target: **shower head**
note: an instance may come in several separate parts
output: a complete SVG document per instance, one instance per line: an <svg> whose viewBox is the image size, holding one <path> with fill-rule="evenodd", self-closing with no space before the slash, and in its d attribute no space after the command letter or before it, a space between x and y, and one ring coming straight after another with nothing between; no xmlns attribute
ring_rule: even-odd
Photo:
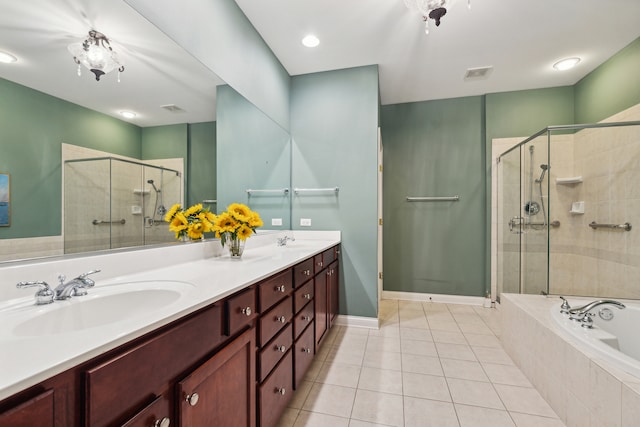
<svg viewBox="0 0 640 427"><path fill-rule="evenodd" d="M155 186L154 181L155 180L150 179L146 181L148 182L146 183L149 183L153 188L156 192L156 193L160 193L160 190Z"/></svg>
<svg viewBox="0 0 640 427"><path fill-rule="evenodd" d="M541 164L540 167L542 170L542 172L540 178L535 181L537 182L542 182L548 169L549 169L549 165L547 164Z"/></svg>

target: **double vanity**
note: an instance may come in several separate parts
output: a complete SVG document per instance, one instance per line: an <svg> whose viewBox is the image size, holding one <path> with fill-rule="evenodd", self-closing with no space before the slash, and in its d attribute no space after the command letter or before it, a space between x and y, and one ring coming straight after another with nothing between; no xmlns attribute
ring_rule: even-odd
<svg viewBox="0 0 640 427"><path fill-rule="evenodd" d="M134 426L157 427L182 426L275 426L323 341L338 312L340 232L294 232L296 240L279 247L275 241L282 233L261 233L249 240L242 261L232 260L216 240L83 257L0 266L0 400L0 427L41 426ZM32 291L14 288L19 281L55 280L56 274L79 274L96 269L102 271L92 276L96 283L86 295L36 306Z"/></svg>

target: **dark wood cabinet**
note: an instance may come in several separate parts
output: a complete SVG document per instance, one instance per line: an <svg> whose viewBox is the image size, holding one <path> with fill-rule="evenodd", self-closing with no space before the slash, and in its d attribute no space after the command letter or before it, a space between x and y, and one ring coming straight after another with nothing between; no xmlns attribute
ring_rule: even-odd
<svg viewBox="0 0 640 427"><path fill-rule="evenodd" d="M178 411L179 425L185 427L208 426L243 427L252 427L256 426L255 407L255 328L245 332L200 366L188 376L178 383L176 396L179 400Z"/></svg>
<svg viewBox="0 0 640 427"><path fill-rule="evenodd" d="M0 427L53 427L55 424L54 401L54 394L53 390L48 390L40 394L1 413L0 414Z"/></svg>
<svg viewBox="0 0 640 427"><path fill-rule="evenodd" d="M0 402L0 427L156 427L175 426L274 427L313 360L314 355L337 316L339 301L339 281L337 251L335 247L307 259L264 280L158 329L120 346Z"/></svg>

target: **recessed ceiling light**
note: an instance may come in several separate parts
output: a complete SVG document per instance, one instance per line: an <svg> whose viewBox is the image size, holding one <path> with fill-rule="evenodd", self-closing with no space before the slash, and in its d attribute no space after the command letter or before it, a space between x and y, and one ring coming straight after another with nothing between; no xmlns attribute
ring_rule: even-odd
<svg viewBox="0 0 640 427"><path fill-rule="evenodd" d="M17 62L17 57L14 56L6 52L0 51L0 63L10 63Z"/></svg>
<svg viewBox="0 0 640 427"><path fill-rule="evenodd" d="M569 58L563 59L555 63L553 66L554 69L562 71L570 69L577 65L580 61L581 59L577 57L571 57L573 58Z"/></svg>
<svg viewBox="0 0 640 427"><path fill-rule="evenodd" d="M136 113L129 111L121 111L120 114L121 115L126 118L128 119L132 119L136 117L137 116Z"/></svg>
<svg viewBox="0 0 640 427"><path fill-rule="evenodd" d="M320 42L318 38L314 35L306 35L302 40L302 44L307 47L314 47L318 46Z"/></svg>

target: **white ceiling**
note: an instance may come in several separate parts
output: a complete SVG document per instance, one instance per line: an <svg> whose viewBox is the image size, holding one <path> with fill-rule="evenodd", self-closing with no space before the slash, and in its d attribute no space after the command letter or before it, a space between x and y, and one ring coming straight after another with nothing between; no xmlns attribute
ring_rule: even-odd
<svg viewBox="0 0 640 427"><path fill-rule="evenodd" d="M218 77L173 42L153 25L122 1L108 0L0 0L0 49L18 57L18 62L11 64L0 64L0 77L7 79L43 92L144 127L165 124L205 122L215 120L215 86L222 83ZM67 48L69 44L83 41L90 29L96 29L111 39L112 46L126 67L118 84L116 72L105 74L98 83L90 71L83 68L81 77L77 77L77 66ZM185 113L170 113L159 106L173 104L185 109ZM122 109L138 113L136 118L127 121L118 114Z"/></svg>
<svg viewBox="0 0 640 427"><path fill-rule="evenodd" d="M497 92L573 84L640 35L640 0L472 0L472 10L467 9L466 0L456 0L438 28L432 25L430 35L424 35L422 18L409 12L402 0L235 0L291 75L303 74L379 63L381 99L383 104L388 104L475 95ZM0 0L0 48L20 58L14 65L0 64L1 77L116 117L121 110L134 110L139 116L129 121L141 126L208 121L215 119L215 86L222 83L213 73L179 47L122 1L90 0ZM78 78L75 64L67 49L68 44L82 40L91 27L107 35L126 66L119 84L113 72L97 83L88 69ZM551 66L557 59L579 55L583 61L573 71L555 72ZM485 79L469 81L463 79L466 69L493 65L494 71ZM301 45L301 38L312 31L321 39L321 45L311 50ZM159 107L175 103L187 113L169 113Z"/></svg>
<svg viewBox="0 0 640 427"><path fill-rule="evenodd" d="M383 104L389 104L466 96L525 89L572 85L640 35L640 0L471 0L471 11L467 7L467 0L455 0L439 27L430 23L430 34L425 36L422 18L406 8L403 0L235 0L290 74L294 75L373 64L379 64L381 99ZM466 69L493 65L494 71L485 80L463 81ZM559 72L551 68L558 59L576 55L582 58L580 65L571 71ZM308 33L315 33L322 42L314 49L305 48L300 41Z"/></svg>

